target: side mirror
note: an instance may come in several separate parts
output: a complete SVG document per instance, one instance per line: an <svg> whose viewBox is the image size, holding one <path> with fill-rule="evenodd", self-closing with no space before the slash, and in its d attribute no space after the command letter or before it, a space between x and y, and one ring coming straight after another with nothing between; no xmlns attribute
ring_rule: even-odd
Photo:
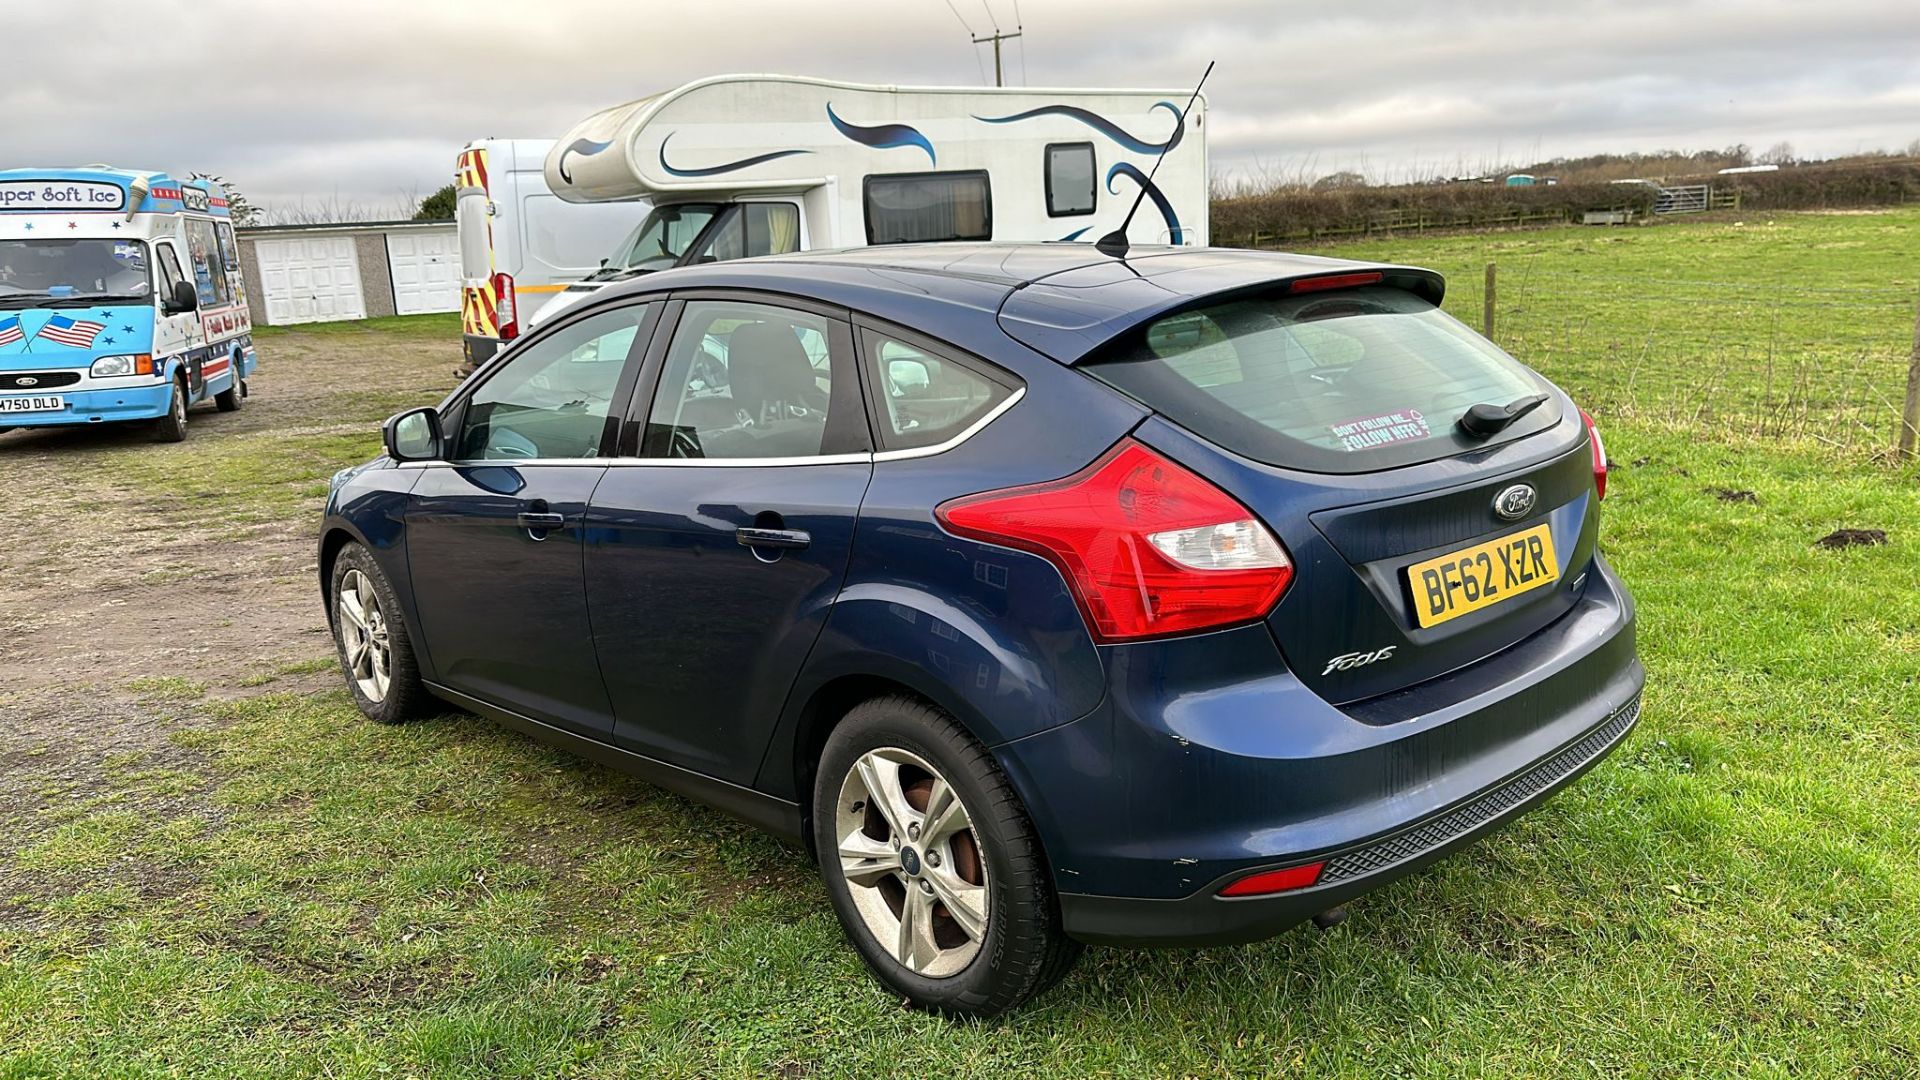
<svg viewBox="0 0 1920 1080"><path fill-rule="evenodd" d="M389 457L400 462L440 460L443 456L443 438L439 414L435 408L425 407L399 413L385 421L382 427L382 437L385 450Z"/></svg>
<svg viewBox="0 0 1920 1080"><path fill-rule="evenodd" d="M904 359L897 359L888 362L888 379L895 392L895 396L908 396L926 391L931 383L930 373L926 365L918 360Z"/></svg>
<svg viewBox="0 0 1920 1080"><path fill-rule="evenodd" d="M171 295L164 298L164 310L166 314L178 314L197 310L199 305L197 290L191 282L177 281L174 285Z"/></svg>

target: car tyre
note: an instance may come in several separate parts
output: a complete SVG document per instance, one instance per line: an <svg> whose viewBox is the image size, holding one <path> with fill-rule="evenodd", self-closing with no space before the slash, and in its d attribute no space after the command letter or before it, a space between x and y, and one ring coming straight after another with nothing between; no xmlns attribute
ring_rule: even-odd
<svg viewBox="0 0 1920 1080"><path fill-rule="evenodd" d="M850 941L882 984L915 1007L951 1017L988 1018L1016 1007L1057 983L1073 965L1082 947L1064 934L1048 867L1037 834L1016 792L991 755L952 716L926 702L903 695L870 700L852 709L828 737L815 778L812 832L828 894Z"/></svg>
<svg viewBox="0 0 1920 1080"><path fill-rule="evenodd" d="M155 422L155 436L157 441L165 443L178 443L184 441L187 435L187 403L185 389L177 379L172 385L172 390L167 414Z"/></svg>
<svg viewBox="0 0 1920 1080"><path fill-rule="evenodd" d="M352 542L339 552L332 569L329 593L329 618L347 689L362 713L375 722L392 725L427 713L431 698L420 678L408 628L393 587L366 547Z"/></svg>
<svg viewBox="0 0 1920 1080"><path fill-rule="evenodd" d="M217 409L221 412L234 412L241 409L245 395L242 382L236 373L232 384L228 389L215 395L215 402ZM237 357L233 362L237 371L239 362Z"/></svg>

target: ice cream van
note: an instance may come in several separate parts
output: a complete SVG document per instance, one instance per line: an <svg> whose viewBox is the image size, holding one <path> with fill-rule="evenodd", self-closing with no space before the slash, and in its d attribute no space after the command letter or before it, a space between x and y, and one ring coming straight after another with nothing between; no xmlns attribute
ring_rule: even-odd
<svg viewBox="0 0 1920 1080"><path fill-rule="evenodd" d="M185 439L190 406L211 399L222 412L240 408L257 363L236 242L227 204L215 184L158 173L99 167L0 170L0 433L14 428L149 421L161 442Z"/></svg>

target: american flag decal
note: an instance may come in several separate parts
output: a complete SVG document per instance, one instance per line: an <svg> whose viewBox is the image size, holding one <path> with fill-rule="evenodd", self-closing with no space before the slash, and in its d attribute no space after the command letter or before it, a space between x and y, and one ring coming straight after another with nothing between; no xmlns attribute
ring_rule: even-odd
<svg viewBox="0 0 1920 1080"><path fill-rule="evenodd" d="M10 345L23 340L24 336L19 317L15 316L0 320L0 346Z"/></svg>
<svg viewBox="0 0 1920 1080"><path fill-rule="evenodd" d="M63 316L52 316L35 336L73 347L85 348L91 347L95 338L106 328L104 323L73 319Z"/></svg>

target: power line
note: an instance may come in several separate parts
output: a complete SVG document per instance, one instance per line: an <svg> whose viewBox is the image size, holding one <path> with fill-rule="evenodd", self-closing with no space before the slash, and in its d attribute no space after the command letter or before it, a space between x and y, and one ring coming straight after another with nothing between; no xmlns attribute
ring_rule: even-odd
<svg viewBox="0 0 1920 1080"><path fill-rule="evenodd" d="M1027 86L1028 82L1025 53L1024 38L1020 38L1021 85ZM1023 20L1021 16L1018 0L1014 0L1014 11L1016 18L1016 31L1023 32Z"/></svg>
<svg viewBox="0 0 1920 1080"><path fill-rule="evenodd" d="M999 31L997 20L986 0L981 0L983 10L986 12L989 23L997 34Z"/></svg>
<svg viewBox="0 0 1920 1080"><path fill-rule="evenodd" d="M953 14L955 18L959 21L970 37L974 35L970 26L960 14L953 4L952 0L945 0L946 5Z"/></svg>

